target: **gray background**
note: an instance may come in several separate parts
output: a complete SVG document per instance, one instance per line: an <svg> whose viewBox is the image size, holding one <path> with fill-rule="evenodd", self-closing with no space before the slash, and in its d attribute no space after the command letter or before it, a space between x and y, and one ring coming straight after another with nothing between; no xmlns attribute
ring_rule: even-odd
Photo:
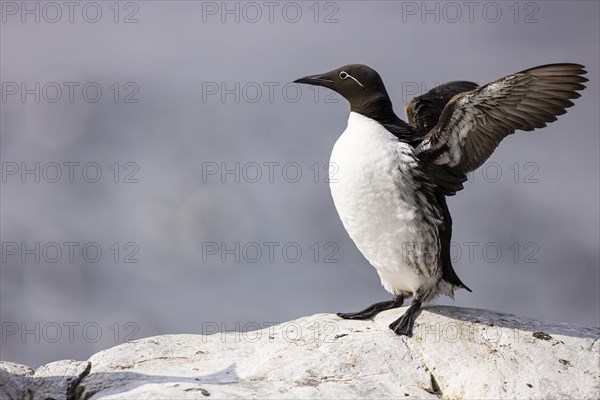
<svg viewBox="0 0 600 400"><path fill-rule="evenodd" d="M262 16L244 3L227 2L239 15L202 14L215 4L190 1L121 1L117 24L111 2L101 3L102 15L96 24L82 18L86 2L78 3L70 23L67 8L54 24L55 10L40 2L40 22L4 11L1 32L1 81L5 84L1 106L1 159L5 166L47 167L47 179L54 176L51 163L80 162L71 184L66 166L59 182L7 174L1 188L1 241L20 244L80 242L72 263L65 252L57 263L9 254L4 247L0 288L2 335L0 359L36 365L63 358L85 359L95 352L130 339L168 333L197 333L218 330L247 329L314 313L352 311L388 298L375 272L349 240L333 207L324 173L333 144L346 125L349 105L335 94L287 85L296 78L355 62L368 64L380 72L401 118L403 101L448 80L466 79L484 83L526 68L551 62L576 62L586 65L591 80L574 108L544 130L516 135L503 142L484 169L473 174L465 190L448 201L454 218L454 269L474 292L458 291L455 302L443 297L438 303L492 309L537 318L600 325L599 224L599 2L590 1L508 2L477 2L471 15L463 3L425 3L433 13L422 15L422 2L321 2L316 23L314 2L277 2L270 22L269 9L260 2ZM6 95L6 82L36 84L79 82L71 104L66 89L57 103L46 101L54 95L51 84L36 104L34 96ZM257 242L264 251L258 258L252 247L236 261L233 255L202 255L202 242L224 243L229 248ZM237 161L243 173L238 184L233 175L203 177L203 167L217 165L232 169ZM102 87L102 97L94 104L82 98L81 87L91 81ZM87 262L80 253L84 243L95 243L104 251L99 262ZM103 175L95 184L82 179L82 164L97 162ZM253 184L256 163L278 163L271 183L264 164L261 178ZM233 91L238 81L240 90L223 98L205 91L223 83ZM128 241L137 244L136 264L123 262ZM136 183L123 183L128 161L137 165ZM286 242L302 249L300 260L292 263L294 246L281 255ZM271 263L264 242L279 242ZM288 162L300 167L301 178L292 184L297 171L281 167ZM116 184L110 166L117 162L121 173ZM115 263L110 245L116 242L121 250ZM110 86L117 82L120 90L116 103ZM136 103L123 102L134 87ZM123 18L133 12L136 23L124 23ZM94 9L87 6L86 18L94 19ZM317 184L311 164L320 168ZM478 243L469 257L469 242ZM332 262L324 262L333 248ZM303 12L296 23L296 8Z"/></svg>

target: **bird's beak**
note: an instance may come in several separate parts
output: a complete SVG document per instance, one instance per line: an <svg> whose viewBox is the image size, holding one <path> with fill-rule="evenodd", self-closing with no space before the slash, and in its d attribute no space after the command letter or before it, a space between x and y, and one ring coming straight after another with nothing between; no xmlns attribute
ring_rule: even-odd
<svg viewBox="0 0 600 400"><path fill-rule="evenodd" d="M321 75L317 74L319 75L311 75L300 78L292 82L296 83L309 84L309 85L322 86L328 87L329 85L333 83L333 81L322 77L322 73Z"/></svg>

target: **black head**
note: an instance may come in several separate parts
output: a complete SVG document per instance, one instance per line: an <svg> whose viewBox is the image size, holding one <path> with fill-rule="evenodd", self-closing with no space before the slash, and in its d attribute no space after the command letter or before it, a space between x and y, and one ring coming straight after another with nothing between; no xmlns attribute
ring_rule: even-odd
<svg viewBox="0 0 600 400"><path fill-rule="evenodd" d="M322 74L307 76L296 80L293 82L326 87L337 92L349 101L352 111L359 112L376 104L388 103L391 108L390 100L380 75L374 70L366 65L358 64L350 64Z"/></svg>

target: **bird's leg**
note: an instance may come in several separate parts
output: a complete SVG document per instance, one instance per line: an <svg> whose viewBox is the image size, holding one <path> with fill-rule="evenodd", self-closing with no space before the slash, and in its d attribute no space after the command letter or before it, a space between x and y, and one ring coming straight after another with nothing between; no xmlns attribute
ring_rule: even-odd
<svg viewBox="0 0 600 400"><path fill-rule="evenodd" d="M412 336L413 327L416 317L416 313L420 308L422 303L420 300L414 299L411 305L403 315L389 326L396 334L401 335Z"/></svg>
<svg viewBox="0 0 600 400"><path fill-rule="evenodd" d="M404 299L402 295L394 296L394 299L377 303L374 304L361 311L352 313L337 313L338 316L344 319L356 319L360 320L364 319L368 319L374 316L380 312L391 309L401 307Z"/></svg>

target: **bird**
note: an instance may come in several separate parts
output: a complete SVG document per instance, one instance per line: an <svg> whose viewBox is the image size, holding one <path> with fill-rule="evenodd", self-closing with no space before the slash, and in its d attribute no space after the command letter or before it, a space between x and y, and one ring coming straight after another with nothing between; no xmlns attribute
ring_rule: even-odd
<svg viewBox="0 0 600 400"><path fill-rule="evenodd" d="M389 300L376 303L358 312L338 313L340 318L362 320L371 318L382 311L401 307L405 299L412 297L412 301L406 312L388 326L397 335L412 336L416 317L421 306L441 295L453 298L456 289L472 290L457 276L452 265L450 251L452 220L446 198L462 190L468 173L477 169L489 158L503 139L517 131L530 131L544 127L566 111L584 88L586 70L583 65L571 63L557 63L538 66L511 74L481 86L471 81L453 81L440 85L417 97L410 99L404 106L407 123L397 116L381 76L372 68L363 64L349 64L325 73L298 78L294 83L325 87L336 92L349 102L350 110L347 127L335 143L330 158L330 166L334 166L336 173L329 185L335 207L345 229L361 253L377 271L383 287L394 296Z"/></svg>

